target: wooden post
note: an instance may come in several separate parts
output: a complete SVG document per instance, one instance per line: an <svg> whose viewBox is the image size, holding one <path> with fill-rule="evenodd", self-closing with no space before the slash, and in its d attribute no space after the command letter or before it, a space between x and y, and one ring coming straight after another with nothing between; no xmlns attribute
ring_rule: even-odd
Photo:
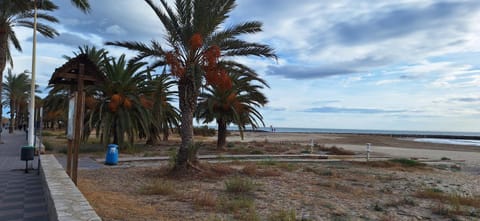
<svg viewBox="0 0 480 221"><path fill-rule="evenodd" d="M77 95L75 111L75 122L73 144L73 155L72 176L72 180L76 185L77 183L78 160L79 156L79 148L81 139L81 135L83 130L83 122L84 102L85 98L83 76L85 71L84 68L84 64L79 64L79 72L77 80Z"/></svg>

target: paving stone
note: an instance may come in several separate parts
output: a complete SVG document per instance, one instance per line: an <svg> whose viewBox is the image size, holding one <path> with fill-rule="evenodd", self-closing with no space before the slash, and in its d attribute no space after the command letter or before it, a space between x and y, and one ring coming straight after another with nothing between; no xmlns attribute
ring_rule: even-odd
<svg viewBox="0 0 480 221"><path fill-rule="evenodd" d="M37 173L38 171L36 167L38 158L36 156L32 164L28 163L31 168L33 164L34 171L30 168L28 173L24 173L25 166L25 162L20 160L21 147L27 144L24 132L18 132L11 134L4 132L2 135L3 144L0 144L0 221L23 221L27 220L38 221L49 221L48 209L42 185L41 177Z"/></svg>

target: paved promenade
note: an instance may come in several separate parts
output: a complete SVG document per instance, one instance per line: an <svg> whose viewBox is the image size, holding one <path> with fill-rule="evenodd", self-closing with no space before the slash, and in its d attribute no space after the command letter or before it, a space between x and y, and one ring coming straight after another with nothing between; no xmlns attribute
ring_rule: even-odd
<svg viewBox="0 0 480 221"><path fill-rule="evenodd" d="M27 144L25 137L25 132L21 131L17 131L11 134L4 130L2 137L3 144L0 144L0 221L49 221L47 206L41 182L41 178L37 173L38 160L36 156L33 162L29 161L29 167L33 166L35 170L29 170L29 174L24 172L25 166L25 162L20 160L21 147Z"/></svg>

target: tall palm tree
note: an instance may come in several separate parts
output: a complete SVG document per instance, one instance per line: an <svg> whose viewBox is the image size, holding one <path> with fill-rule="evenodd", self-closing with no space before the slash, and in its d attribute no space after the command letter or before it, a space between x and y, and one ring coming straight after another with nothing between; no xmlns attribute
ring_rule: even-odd
<svg viewBox="0 0 480 221"><path fill-rule="evenodd" d="M11 44L12 46L19 51L23 51L13 28L17 26L22 27L33 28L34 25L32 19L34 17L33 6L30 1L4 1L6 0L0 2L0 82L3 82L3 73L8 61L12 67L13 66L13 62L10 49ZM47 37L52 38L59 34L51 27L41 22L43 21L52 22L59 22L56 18L45 13L57 9L56 5L49 1L45 1L38 9L39 10L37 17L39 21L37 24L37 29L39 33ZM0 98L2 90L2 84L0 84ZM2 116L2 108L0 105L0 116Z"/></svg>
<svg viewBox="0 0 480 221"><path fill-rule="evenodd" d="M102 134L102 142L107 143L112 142L124 148L124 144L133 145L134 139L140 131L148 131L148 126L151 121L151 113L147 110L152 108L152 102L146 98L145 94L151 93L146 81L146 70L140 70L146 63L127 62L124 54L117 59L111 58L110 57L104 68L106 80L102 84L94 86L88 90L94 93L93 96L97 102L91 107L92 111L88 112L86 117L88 121L87 127L96 129L97 133ZM128 143L125 142L125 135L127 135Z"/></svg>
<svg viewBox="0 0 480 221"><path fill-rule="evenodd" d="M254 21L223 28L224 24L230 13L235 7L235 0L176 0L174 6L169 5L166 0L159 0L160 5L155 4L152 0L145 0L156 14L166 31L165 37L170 48L163 48L158 41L153 40L148 44L137 42L110 42L106 44L120 46L132 50L139 51L138 56L133 60L140 60L153 57L157 59L152 67L168 65L172 75L178 78L179 105L181 116L180 132L182 141L176 157L175 170L184 170L196 163L197 159L193 136L193 116L195 111L200 90L205 81L205 76L209 75L211 79L220 76L220 68L218 61L241 56L256 56L276 58L273 49L266 45L247 41L237 38L243 34L253 34L261 31L261 23ZM240 68L246 67L230 59L231 65Z"/></svg>
<svg viewBox="0 0 480 221"><path fill-rule="evenodd" d="M218 126L217 143L217 149L224 149L226 145L227 129L227 125L232 123L237 125L242 137L246 126L250 125L254 128L264 124L262 115L256 108L264 106L267 102L266 96L260 91L265 86L269 87L263 80L257 77L249 75L237 74L230 75L232 80L232 88L225 90L221 87L213 85L206 88L200 95L200 101L197 110L197 119L203 119L203 123L209 123L215 120ZM258 81L261 84L253 84Z"/></svg>

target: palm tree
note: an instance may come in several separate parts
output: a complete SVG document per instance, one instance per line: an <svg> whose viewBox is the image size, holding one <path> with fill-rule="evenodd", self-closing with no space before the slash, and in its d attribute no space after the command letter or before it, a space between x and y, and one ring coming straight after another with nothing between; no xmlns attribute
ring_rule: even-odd
<svg viewBox="0 0 480 221"><path fill-rule="evenodd" d="M10 112L10 123L9 132L12 133L16 125L18 126L20 123L25 121L27 117L27 103L30 97L30 88L31 80L28 75L26 71L16 75L12 73L12 71L8 68L8 74L6 77L5 82L2 83L3 89L5 93L3 94L5 103L9 106ZM42 100L36 97L35 102L39 102ZM38 85L35 85L35 88L38 88Z"/></svg>
<svg viewBox="0 0 480 221"><path fill-rule="evenodd" d="M166 65L170 66L170 71L178 80L179 106L181 114L180 132L182 141L176 157L176 164L174 170L183 170L197 162L196 150L193 137L193 117L201 87L205 84L206 75L210 76L210 79L220 77L221 66L217 65L219 61L236 57L253 55L263 57L276 58L273 49L266 45L242 40L237 37L243 34L253 34L261 31L261 22L247 22L223 29L223 25L235 6L235 0L176 0L174 7L170 6L166 0L160 0L160 5L153 4L153 0L144 0L153 9L166 31L166 38L169 48L163 48L158 41L152 40L150 44L138 42L110 42L106 44L119 46L139 52L134 61L152 57L157 59L153 67ZM231 65L241 69L246 67L234 61L230 61Z"/></svg>
<svg viewBox="0 0 480 221"><path fill-rule="evenodd" d="M71 0L71 3L85 13L91 12L90 11L90 7L89 0Z"/></svg>
<svg viewBox="0 0 480 221"><path fill-rule="evenodd" d="M62 122L67 122L67 116L69 97L69 93L68 89L64 88L57 88L54 85L54 89L50 90L48 94L44 99L44 114L45 112L44 122L50 122L50 126L46 126L54 129L55 123Z"/></svg>
<svg viewBox="0 0 480 221"><path fill-rule="evenodd" d="M152 88L153 93L149 96L153 102L152 114L153 120L150 126L150 136L147 140L147 144L155 144L160 138L159 134L163 134L163 140L167 141L170 134L170 129L174 127L178 127L180 119L179 110L170 103L175 100L173 97L178 94L176 91L172 91L171 88L176 82L172 78L172 77L164 73L153 78L148 76L149 84Z"/></svg>
<svg viewBox="0 0 480 221"><path fill-rule="evenodd" d="M11 70L9 69L4 83L2 83L3 88L4 92L5 101L8 105L10 110L10 120L9 133L13 133L13 129L15 128L15 118L19 116L20 105L27 101L30 90L30 80L26 72L21 73L17 75L13 74Z"/></svg>
<svg viewBox="0 0 480 221"><path fill-rule="evenodd" d="M239 73L230 75L232 80L232 88L226 90L220 87L214 85L206 88L206 90L200 94L200 101L197 110L197 116L199 119L203 119L203 123L209 123L215 120L218 126L217 143L217 149L224 149L226 144L227 130L227 125L233 123L237 125L242 137L246 126L250 125L254 128L258 127L260 124L264 126L262 114L255 108L264 106L267 102L267 98L265 96L260 90L264 88L263 86L269 86L261 79L255 76L240 74ZM254 81L257 81L261 84L253 84Z"/></svg>
<svg viewBox="0 0 480 221"><path fill-rule="evenodd" d="M148 127L151 120L151 113L147 110L152 108L152 103L145 95L151 93L146 81L146 70L139 71L146 63L127 62L124 54L116 60L110 57L104 68L106 81L99 85L95 85L86 90L94 93L91 95L95 100L95 104L89 108L93 109L86 115L87 123L87 127L96 129L98 135L99 131L102 135L102 142L107 143L112 142L121 146L124 144L133 145L134 139L140 131L148 131ZM123 142L126 134L129 142L127 143Z"/></svg>
<svg viewBox="0 0 480 221"><path fill-rule="evenodd" d="M11 56L10 45L19 51L22 51L20 43L16 36L15 31L12 29L17 26L22 27L33 28L34 25L31 19L34 17L33 6L29 1L0 1L0 82L3 82L3 73L8 61L13 68L13 61ZM38 8L39 12L36 17L41 21L37 23L37 29L39 33L47 37L52 38L59 34L51 27L42 23L42 21L53 22L58 22L57 19L45 13L57 9L56 5L49 1L46 1ZM0 84L0 98L2 90L2 84ZM2 116L2 108L0 105L0 116Z"/></svg>

